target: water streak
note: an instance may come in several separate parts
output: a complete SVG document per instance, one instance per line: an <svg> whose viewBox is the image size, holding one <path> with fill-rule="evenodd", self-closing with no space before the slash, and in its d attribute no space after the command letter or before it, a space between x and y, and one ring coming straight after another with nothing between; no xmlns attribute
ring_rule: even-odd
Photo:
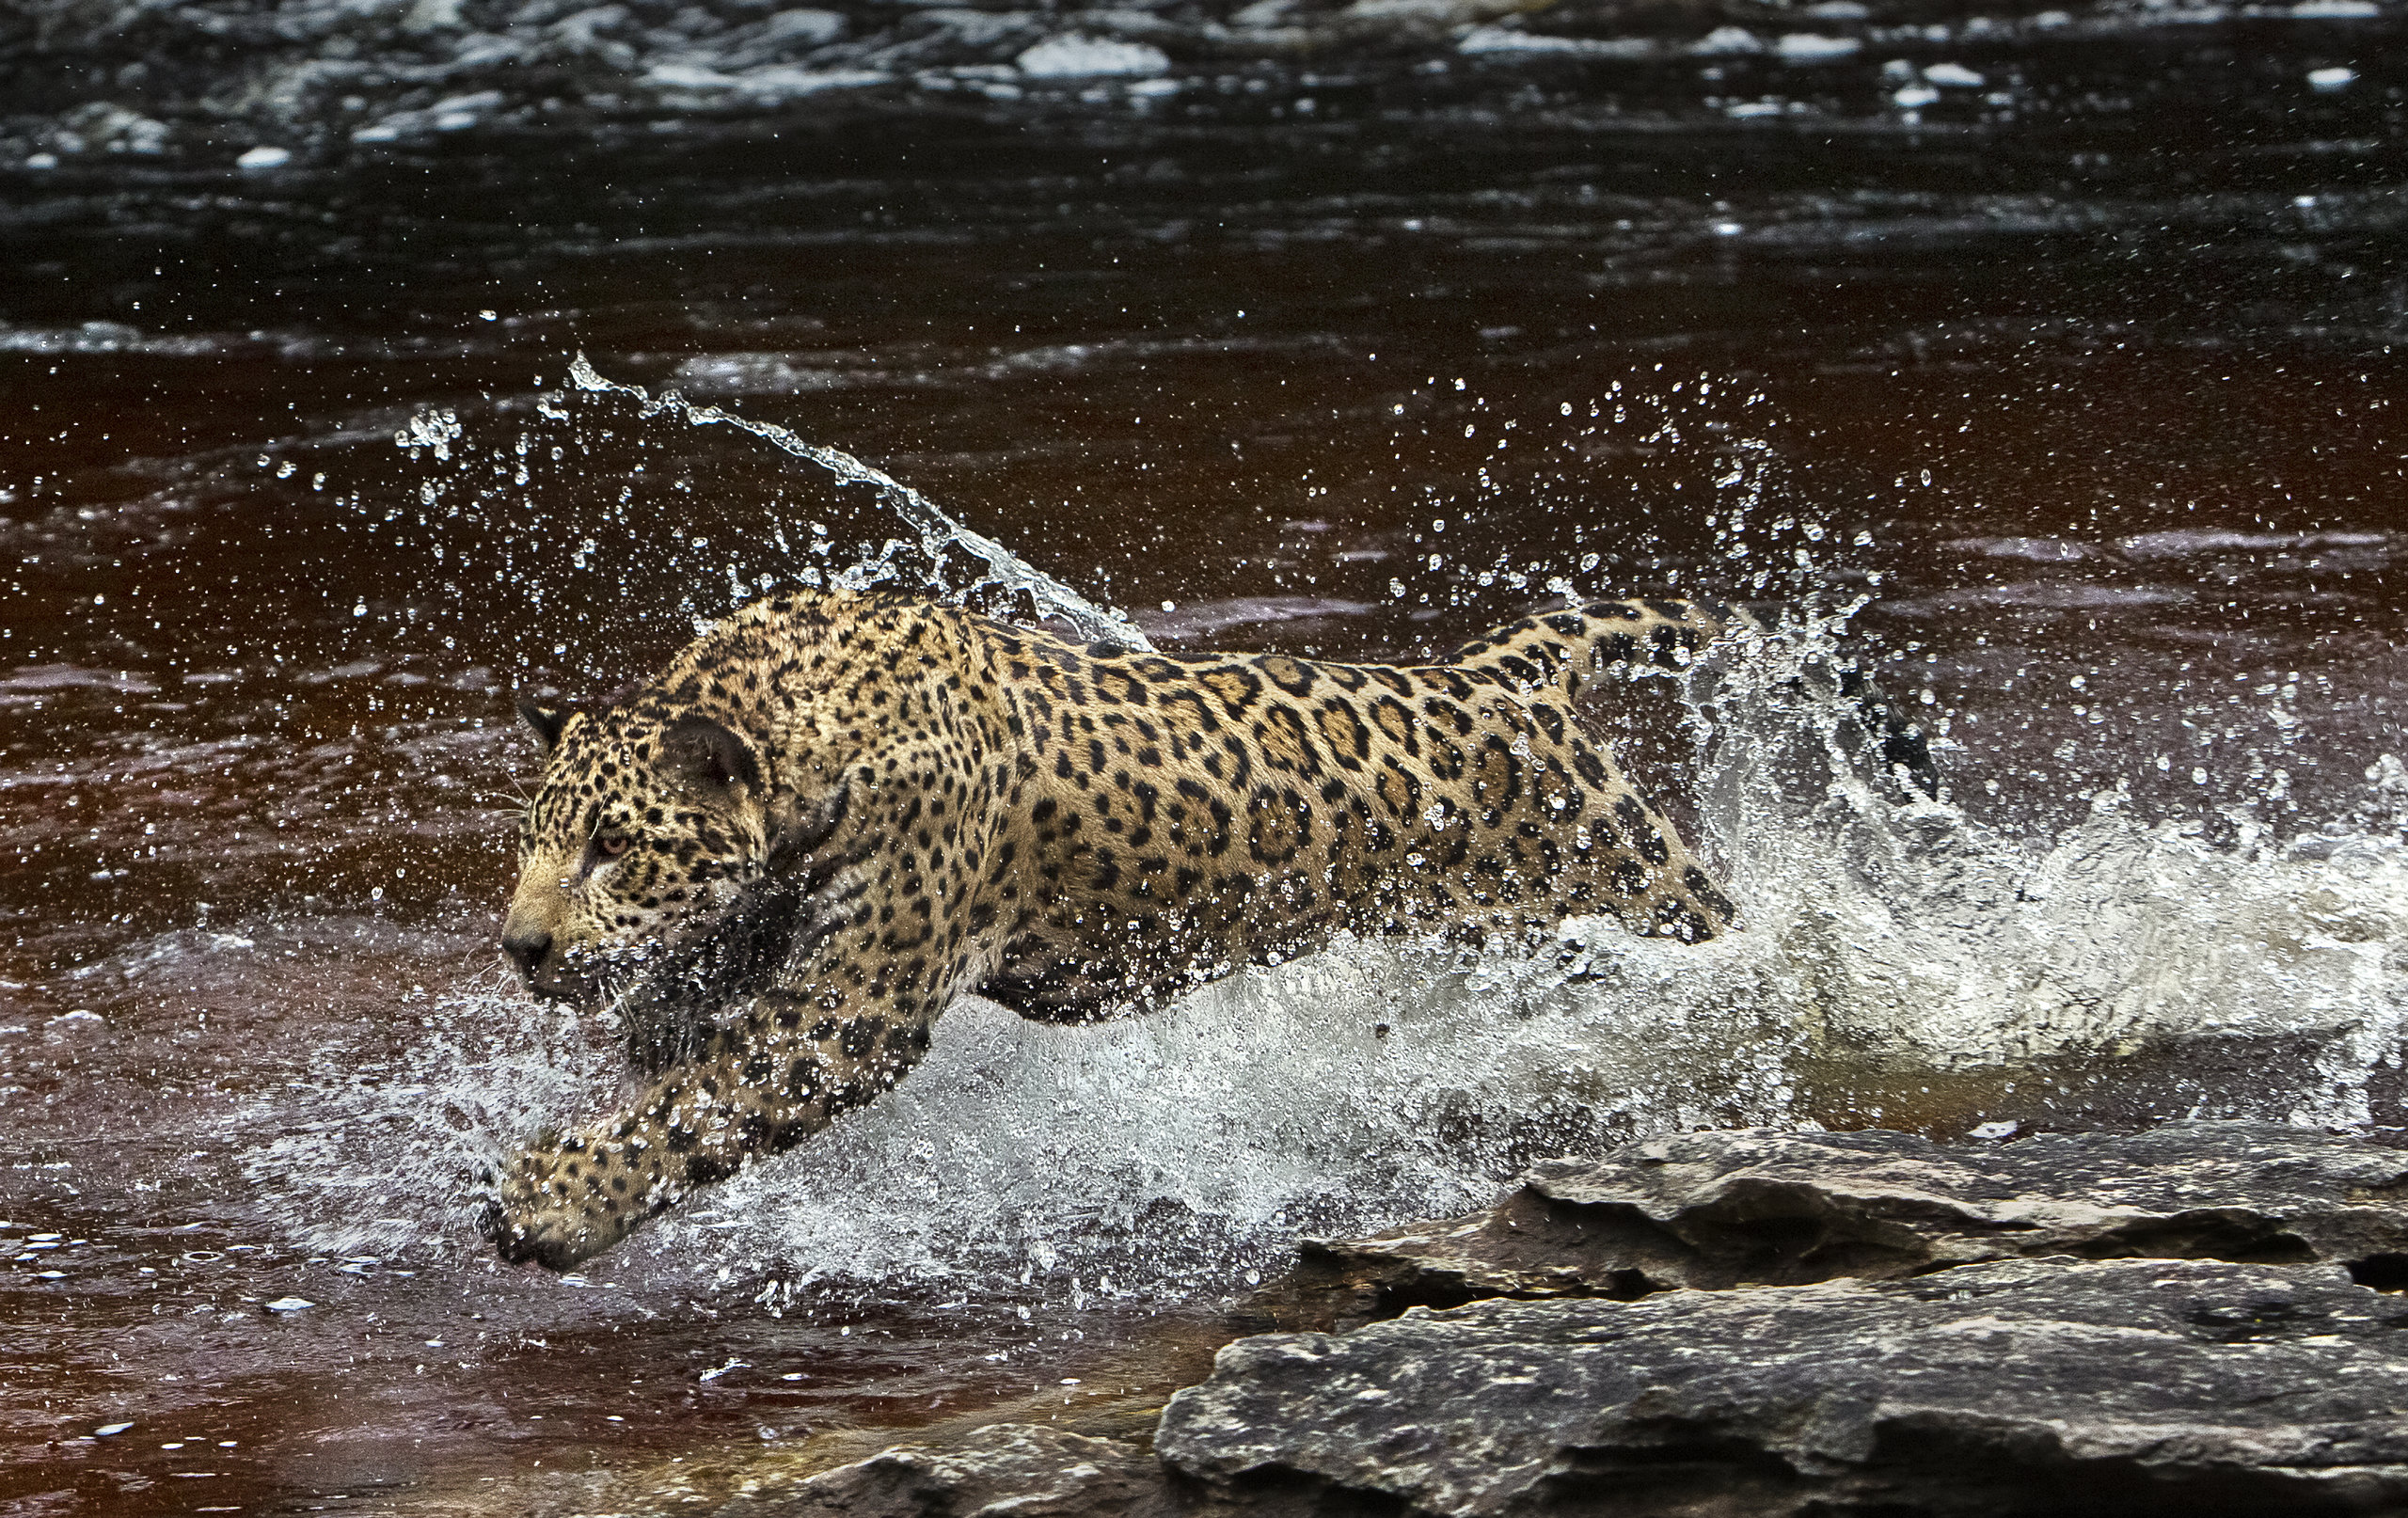
<svg viewBox="0 0 2408 1518"><path fill-rule="evenodd" d="M918 491L843 451L809 442L783 426L736 416L717 406L695 406L671 389L655 398L643 387L609 380L598 373L580 351L571 364L571 377L581 392L620 395L637 401L646 417L671 411L695 426L725 424L750 434L829 471L839 484L869 484L880 501L919 533L921 549L929 556L928 586L947 593L940 575L947 549L958 546L987 565L983 577L956 593L990 586L1027 597L1038 617L1062 617L1087 639L1150 652L1152 646L1142 632L1116 611L1094 605L991 538L967 528ZM838 583L860 589L886 577L898 540L889 540L880 554L838 575Z"/></svg>

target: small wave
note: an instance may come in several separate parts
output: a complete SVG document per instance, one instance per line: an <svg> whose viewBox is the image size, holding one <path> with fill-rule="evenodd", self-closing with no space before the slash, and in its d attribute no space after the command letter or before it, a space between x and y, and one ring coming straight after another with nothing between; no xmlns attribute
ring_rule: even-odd
<svg viewBox="0 0 2408 1518"><path fill-rule="evenodd" d="M2122 586L2088 581L2025 581L1964 589L1923 597L1882 602L1882 609L1889 614L1919 619L1951 615L1982 609L2005 609L2048 611L2120 611L2153 607L2186 604L2196 599L2196 593L2186 588L2159 586Z"/></svg>
<svg viewBox="0 0 2408 1518"><path fill-rule="evenodd" d="M2281 533L2275 532L2252 533L2225 530L2167 530L2127 536L2116 541L2116 547L2128 558L2145 561L2189 558L2233 552L2297 552L2323 548L2357 548L2389 546L2393 535L2380 532L2346 531Z"/></svg>
<svg viewBox="0 0 2408 1518"><path fill-rule="evenodd" d="M676 386L698 393L721 395L790 395L845 388L873 375L880 384L895 384L895 375L872 371L865 374L861 364L815 363L793 355L757 352L718 354L684 359L671 375Z"/></svg>
<svg viewBox="0 0 2408 1518"><path fill-rule="evenodd" d="M768 65L729 73L703 65L687 62L664 62L649 68L639 82L672 97L700 98L714 102L735 99L751 105L774 105L830 91L862 89L894 82L894 75L883 71L852 69L816 70L787 65Z"/></svg>
<svg viewBox="0 0 2408 1518"><path fill-rule="evenodd" d="M1035 374L1069 374L1118 365L1139 365L1157 358L1277 353L1335 346L1335 340L1323 337L1252 340L1215 338L1135 339L1038 345L977 356L911 345L888 345L867 356L859 349L733 352L698 356L680 360L670 377L682 390L709 395L791 395L862 387L891 388L977 381L1008 381Z"/></svg>
<svg viewBox="0 0 2408 1518"><path fill-rule="evenodd" d="M112 321L88 321L71 326L44 326L0 324L0 352L40 356L121 355L168 358L216 358L234 355L265 353L287 361L451 357L495 355L509 350L507 337L483 341L422 335L379 338L334 337L288 329L163 333Z"/></svg>
<svg viewBox="0 0 2408 1518"><path fill-rule="evenodd" d="M128 694L151 694L160 688L147 676L125 671L108 671L70 664L20 665L13 672L0 676L0 702L30 699L69 689L95 688Z"/></svg>
<svg viewBox="0 0 2408 1518"><path fill-rule="evenodd" d="M1600 59L1644 60L1671 50L1666 43L1648 38L1587 39L1534 33L1497 25L1474 25L1456 43L1458 51L1466 55L1493 57L1539 55Z"/></svg>
<svg viewBox="0 0 2408 1518"><path fill-rule="evenodd" d="M2098 557L2099 550L2092 545L2063 538L2002 537L1957 539L1942 544L1941 548L1958 553L2045 563L2077 562Z"/></svg>
<svg viewBox="0 0 2408 1518"><path fill-rule="evenodd" d="M88 321L64 328L0 324L0 352L40 356L120 354L180 357L214 356L248 340L215 335L169 335L148 333L132 325L107 321Z"/></svg>
<svg viewBox="0 0 2408 1518"><path fill-rule="evenodd" d="M1150 635L1174 640L1207 640L1233 628L1360 617L1373 613L1378 609L1370 603L1321 596L1250 596L1179 603L1172 609L1134 612L1133 619Z"/></svg>

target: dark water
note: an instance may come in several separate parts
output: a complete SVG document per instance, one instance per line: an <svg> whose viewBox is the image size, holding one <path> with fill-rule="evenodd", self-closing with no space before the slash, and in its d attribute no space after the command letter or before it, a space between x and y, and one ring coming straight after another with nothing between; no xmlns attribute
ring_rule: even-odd
<svg viewBox="0 0 2408 1518"><path fill-rule="evenodd" d="M876 559L895 520L753 438L571 387L571 359L857 453L1165 643L1389 656L1438 650L1554 593L1680 589L1862 607L1846 636L1943 727L1950 818L1987 861L2118 859L2169 910L2099 927L2085 955L2201 986L2250 963L2355 1031L2354 1060L2183 1097L2321 1120L2382 1117L2401 968L2398 742L2408 296L2397 25L2261 19L1897 47L1984 74L1909 117L1872 54L1827 84L1763 57L1617 64L1533 59L1199 73L1172 100L868 91L776 112L469 131L247 173L170 156L0 170L0 534L14 556L1 626L0 1234L20 1242L0 1294L0 1499L25 1512L280 1511L453 1504L533 1478L934 1417L1009 1397L1169 1382L1182 1344L1304 1225L1369 1225L1476 1193L1531 1151L1660 1124L1782 1116L1957 1126L1979 1115L1733 1080L1606 1121L1593 1070L1542 1102L1481 1086L1480 1039L1438 1028L1411 1099L1473 1089L1481 1116L1395 1162L1379 1083L1338 1068L1301 1110L1247 1090L1284 1078L1275 1048L1221 1090L1238 1137L1179 1129L1217 1012L1063 1044L964 1008L952 1068L817 1161L661 1227L567 1284L488 1261L467 1224L469 1171L544 1114L608 1092L608 1038L508 995L490 940L511 870L507 817L532 767L505 716L513 689L608 690L766 582ZM1973 930L1994 908L1930 888L1899 937ZM2030 946L2009 932L1949 949L1948 974L2012 976ZM1040 1078L1097 1049L1096 1087L1147 1073L1164 1107ZM2274 904L2304 926L2224 940L2223 902ZM1784 877L1735 823L1719 841L1770 894ZM1329 1111L1362 1114L1362 1142L1302 1136ZM820 1210L764 1231L796 1192ZM1765 949L1762 985L1806 950Z"/></svg>

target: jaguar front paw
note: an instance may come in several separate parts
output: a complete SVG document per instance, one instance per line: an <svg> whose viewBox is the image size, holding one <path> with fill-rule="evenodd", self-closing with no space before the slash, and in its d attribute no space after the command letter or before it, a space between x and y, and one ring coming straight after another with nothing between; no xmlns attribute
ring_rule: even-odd
<svg viewBox="0 0 2408 1518"><path fill-rule="evenodd" d="M588 1167L574 1155L558 1150L535 1150L520 1156L480 1208L480 1229L506 1261L536 1263L554 1272L563 1272L618 1242L640 1219L605 1187L596 1185Z"/></svg>

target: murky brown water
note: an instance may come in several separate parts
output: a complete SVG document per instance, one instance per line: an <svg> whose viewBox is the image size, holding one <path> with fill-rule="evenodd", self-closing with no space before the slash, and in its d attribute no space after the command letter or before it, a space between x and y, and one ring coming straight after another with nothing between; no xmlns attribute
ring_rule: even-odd
<svg viewBox="0 0 2408 1518"><path fill-rule="evenodd" d="M891 1151L935 1156L912 1174L781 1172L775 1186L646 1237L567 1283L489 1261L466 1221L474 1158L609 1083L606 1040L506 994L491 935L510 871L505 818L531 765L505 718L513 688L604 689L643 670L764 577L853 561L896 526L752 439L567 389L568 361L776 422L868 459L1165 642L1388 655L1444 647L1549 594L1549 585L1871 598L1849 634L1946 720L1952 803L2001 848L2044 850L2111 789L2123 814L2241 857L2265 834L2397 849L2397 814L2368 773L2397 743L2408 312L2396 29L2355 27L2361 81L2337 94L2297 85L2333 36L2269 23L1989 57L2014 101L1911 127L1860 108L1810 124L1725 119L1690 68L1268 78L1164 113L889 102L593 141L482 135L271 179L119 166L0 176L0 536L15 558L0 627L0 1500L28 1513L327 1510L858 1423L907 1424L1071 1379L1149 1335L1188 1331L1305 1225L1381 1223L1582 1128L1556 1117L1440 1135L1414 1187L1281 1131L1243 1154L1248 1191L1176 1174L1025 1216L948 1189L947 1125L991 1107L1023 1138L1074 1091L1013 1084L1016 1029L965 1010L960 1107L901 1108ZM857 1212L893 1209L892 1238L765 1236L743 1213L825 1180ZM2358 913L2370 998L2388 993L2387 922ZM462 435L405 451L394 432L449 408Z"/></svg>

